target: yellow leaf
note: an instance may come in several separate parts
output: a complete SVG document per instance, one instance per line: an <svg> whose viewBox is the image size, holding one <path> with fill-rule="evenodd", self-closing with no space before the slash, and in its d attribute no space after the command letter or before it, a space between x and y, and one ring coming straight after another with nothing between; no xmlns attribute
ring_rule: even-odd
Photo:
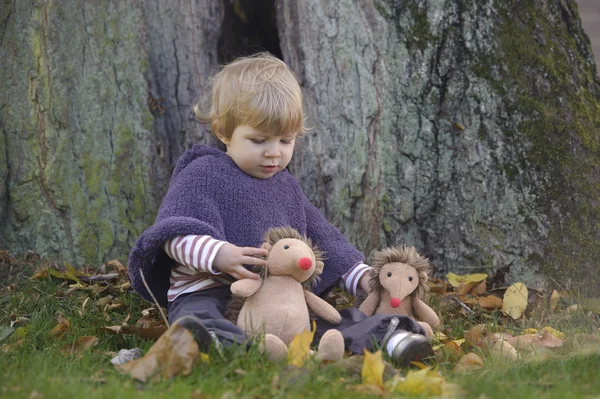
<svg viewBox="0 0 600 399"><path fill-rule="evenodd" d="M528 290L526 286L521 282L517 282L509 287L505 292L503 301L502 312L516 320L520 318L527 306L528 300Z"/></svg>
<svg viewBox="0 0 600 399"><path fill-rule="evenodd" d="M562 340L565 338L565 334L551 327L547 326L540 331L540 334L544 336L544 335L548 334L560 340Z"/></svg>
<svg viewBox="0 0 600 399"><path fill-rule="evenodd" d="M534 328L528 328L523 331L523 334L537 334L538 332L538 330Z"/></svg>
<svg viewBox="0 0 600 399"><path fill-rule="evenodd" d="M550 297L549 302L550 307L553 311L555 309L560 298L560 294L555 290L554 289Z"/></svg>
<svg viewBox="0 0 600 399"><path fill-rule="evenodd" d="M480 273L476 274L470 274L462 276L449 272L451 273L447 273L446 278L451 285L456 288L460 287L462 285L470 283L479 283L487 278L487 274Z"/></svg>
<svg viewBox="0 0 600 399"><path fill-rule="evenodd" d="M364 352L365 357L361 374L363 384L367 385L371 384L376 386L383 387L383 374L385 367L382 357L381 349L374 353L372 353L365 349Z"/></svg>
<svg viewBox="0 0 600 399"><path fill-rule="evenodd" d="M310 355L310 347L313 340L316 328L315 322L313 320L312 332L306 330L301 333L296 335L289 344L287 357L289 364L299 366L297 367L302 367L308 359Z"/></svg>
<svg viewBox="0 0 600 399"><path fill-rule="evenodd" d="M443 386L446 380L434 370L429 367L417 371L411 370L408 373L404 381L399 382L396 386L394 390L409 395L429 394L436 395L441 395Z"/></svg>

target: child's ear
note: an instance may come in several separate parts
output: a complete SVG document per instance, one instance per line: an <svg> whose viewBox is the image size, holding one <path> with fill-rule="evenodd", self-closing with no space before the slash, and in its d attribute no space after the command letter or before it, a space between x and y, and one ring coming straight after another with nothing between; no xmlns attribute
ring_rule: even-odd
<svg viewBox="0 0 600 399"><path fill-rule="evenodd" d="M314 273L314 274L318 275L322 274L324 267L324 262L320 261L317 261L316 263L316 267Z"/></svg>
<svg viewBox="0 0 600 399"><path fill-rule="evenodd" d="M212 130L215 135L223 144L228 145L230 141L229 139L223 136L221 132L221 128L219 120L217 119L212 122L211 126Z"/></svg>

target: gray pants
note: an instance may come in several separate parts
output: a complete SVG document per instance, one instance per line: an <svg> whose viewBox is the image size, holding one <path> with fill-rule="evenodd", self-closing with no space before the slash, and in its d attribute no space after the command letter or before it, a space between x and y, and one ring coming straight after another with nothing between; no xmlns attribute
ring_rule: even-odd
<svg viewBox="0 0 600 399"><path fill-rule="evenodd" d="M185 316L194 316L200 319L208 330L214 332L224 344L233 342L242 343L247 342L247 336L239 327L223 316L228 302L232 298L229 286L224 286L193 293L181 295L168 305L168 318L170 324ZM345 348L356 354L363 354L363 347L373 351L374 344L378 344L386 333L389 322L394 315L376 315L369 317L355 308L350 308L340 311L343 320L340 325L334 325L320 319L316 319L317 329L315 339L315 344L326 330L334 328L340 331L345 339ZM397 328L415 333L424 334L422 327L411 318L402 316L394 316L399 318L400 322Z"/></svg>

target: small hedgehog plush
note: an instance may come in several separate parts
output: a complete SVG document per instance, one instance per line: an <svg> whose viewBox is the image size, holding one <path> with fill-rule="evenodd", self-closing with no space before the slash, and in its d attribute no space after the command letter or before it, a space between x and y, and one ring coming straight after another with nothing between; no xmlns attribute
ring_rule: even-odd
<svg viewBox="0 0 600 399"><path fill-rule="evenodd" d="M325 301L308 290L311 283L316 281L324 268L320 251L313 247L309 239L302 236L292 227L270 229L267 233L262 247L267 250L267 265L262 272L262 280L244 279L238 280L231 285L231 292L235 297L242 298L243 304L239 307L240 301L232 301L232 306L239 309L230 309L229 315L248 335L265 334L264 349L271 359L281 359L286 356L289 344L296 335L310 329L309 309L330 323L338 324L342 321L338 311ZM333 329L326 332L320 340L318 354L322 360L340 360L344 353L344 339L339 331Z"/></svg>
<svg viewBox="0 0 600 399"><path fill-rule="evenodd" d="M424 329L428 337L433 335L432 327L436 327L439 323L439 318L429 306L423 302L422 298L428 289L427 282L427 276L430 268L429 261L418 253L414 247L398 246L384 249L375 253L370 283L371 292L358 309L369 316L376 314L395 314L418 318L418 322Z"/></svg>

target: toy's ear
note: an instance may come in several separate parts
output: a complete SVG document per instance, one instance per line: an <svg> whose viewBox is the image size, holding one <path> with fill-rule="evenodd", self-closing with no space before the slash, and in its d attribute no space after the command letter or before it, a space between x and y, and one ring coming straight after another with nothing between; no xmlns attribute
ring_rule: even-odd
<svg viewBox="0 0 600 399"><path fill-rule="evenodd" d="M420 272L419 275L419 279L424 283L426 283L428 281L428 277L427 273L423 272Z"/></svg>
<svg viewBox="0 0 600 399"><path fill-rule="evenodd" d="M324 262L320 261L317 261L316 263L316 267L314 273L315 275L319 275L322 274L324 267Z"/></svg>

